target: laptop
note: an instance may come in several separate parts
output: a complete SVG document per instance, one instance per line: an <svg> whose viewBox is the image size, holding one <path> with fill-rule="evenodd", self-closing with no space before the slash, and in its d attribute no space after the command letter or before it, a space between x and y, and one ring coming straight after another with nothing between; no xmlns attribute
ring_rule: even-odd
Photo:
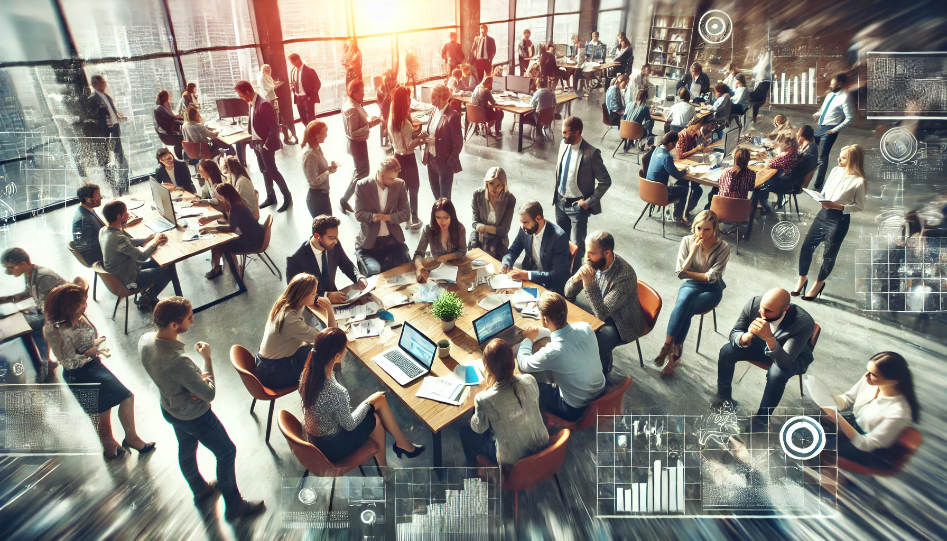
<svg viewBox="0 0 947 541"><path fill-rule="evenodd" d="M477 340L481 348L489 341L514 325L514 320L511 302L506 302L474 320L473 325Z"/></svg>
<svg viewBox="0 0 947 541"><path fill-rule="evenodd" d="M398 346L390 349L376 356L372 360L401 385L405 386L430 372L437 350L437 344L408 322L404 322Z"/></svg>
<svg viewBox="0 0 947 541"><path fill-rule="evenodd" d="M142 224L150 229L156 234L158 234L176 227L176 219L173 204L169 190L152 178L150 184L153 200L158 212L159 216L147 221Z"/></svg>

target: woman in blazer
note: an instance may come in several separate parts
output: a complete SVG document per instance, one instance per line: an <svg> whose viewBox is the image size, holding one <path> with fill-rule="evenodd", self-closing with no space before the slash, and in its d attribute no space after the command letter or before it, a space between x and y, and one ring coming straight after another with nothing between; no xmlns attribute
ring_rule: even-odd
<svg viewBox="0 0 947 541"><path fill-rule="evenodd" d="M440 198L433 206L430 222L423 229L414 257L418 283L425 283L431 272L423 266L423 260L430 246L431 257L438 263L449 261L463 257L466 253L466 247L464 241L466 236L464 227L457 219L455 208L450 200L446 198Z"/></svg>
<svg viewBox="0 0 947 541"><path fill-rule="evenodd" d="M479 248L484 250L493 257L499 260L507 253L509 246L509 233L516 206L516 197L508 191L507 178L504 169L497 167L491 167L484 177L484 187L475 191L472 198L473 227L468 243L468 250Z"/></svg>
<svg viewBox="0 0 947 541"><path fill-rule="evenodd" d="M175 187L179 187L193 194L196 194L196 189L191 178L190 170L186 162L175 159L174 155L166 148L162 147L157 151L156 158L159 164L155 171L155 180L170 189Z"/></svg>
<svg viewBox="0 0 947 541"><path fill-rule="evenodd" d="M207 143L210 148L211 154L215 155L219 152L223 152L234 155L235 152L232 147L221 140L217 136L217 132L206 127L203 123L202 118L198 109L192 106L185 109L185 122L181 130L185 142Z"/></svg>
<svg viewBox="0 0 947 541"><path fill-rule="evenodd" d="M217 197L219 210L223 213L227 223L223 225L201 228L201 233L212 232L239 233L239 238L212 249L211 256L212 269L204 276L208 279L214 279L222 274L221 257L226 254L229 258L235 253L245 253L257 250L261 247L265 238L265 229L252 215L248 207L232 185L222 183L217 185L215 192ZM201 217L198 222L204 227L217 217Z"/></svg>
<svg viewBox="0 0 947 541"><path fill-rule="evenodd" d="M304 152L302 159L303 168L308 184L307 207L312 217L323 215L332 215L332 211L329 193L329 176L337 171L338 165L335 161L328 163L325 157L321 145L326 140L328 127L325 122L313 120L306 126L301 145L310 147Z"/></svg>

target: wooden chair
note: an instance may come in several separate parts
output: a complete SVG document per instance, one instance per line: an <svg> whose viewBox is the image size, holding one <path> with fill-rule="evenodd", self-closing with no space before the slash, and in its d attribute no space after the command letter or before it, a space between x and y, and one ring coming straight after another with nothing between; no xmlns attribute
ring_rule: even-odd
<svg viewBox="0 0 947 541"><path fill-rule="evenodd" d="M616 125L612 123L611 116L606 105L603 103L601 107L602 108L603 122L608 128L601 138L600 142L604 140L605 136L609 133L612 128L616 127Z"/></svg>
<svg viewBox="0 0 947 541"><path fill-rule="evenodd" d="M646 204L641 214L633 227L634 230L647 210L651 216L651 211L656 207L662 207L662 237L665 238L665 215L663 208L678 201L675 199L670 201L667 186L659 182L647 180L639 174L639 196Z"/></svg>
<svg viewBox="0 0 947 541"><path fill-rule="evenodd" d="M644 136L644 129L641 123L622 120L620 122L620 135L622 140L613 153L613 158L614 158L619 148L624 144L626 140L631 140L636 143L642 139ZM635 145L636 156L639 164L641 163L640 156L640 150L636 144Z"/></svg>
<svg viewBox="0 0 947 541"><path fill-rule="evenodd" d="M75 247L75 241L71 241L67 244L67 248L78 261L80 264L87 268L92 269L92 265L86 262L82 254L77 251ZM93 300L96 301L96 297L97 285L98 274L94 272L93 279Z"/></svg>
<svg viewBox="0 0 947 541"><path fill-rule="evenodd" d="M903 430L894 444L889 450L889 455L892 459L890 468L871 468L841 457L838 458L837 465L839 469L860 475L885 477L895 475L901 471L923 442L923 435L913 427L908 427Z"/></svg>
<svg viewBox="0 0 947 541"><path fill-rule="evenodd" d="M713 320L714 326L714 332L718 332L717 327L716 313L715 310L716 307L712 308L712 309L700 314L700 320L699 325L697 342L695 350L695 353L699 353L699 345L701 340L702 332L702 326L705 314L712 313Z"/></svg>
<svg viewBox="0 0 947 541"><path fill-rule="evenodd" d="M555 121L556 111L556 107L549 107L551 108L540 109L538 112L538 121L537 119L538 126L534 127L539 129L541 134L545 135L545 129L549 127L550 134L552 138L552 142L555 142L555 133L552 128Z"/></svg>
<svg viewBox="0 0 947 541"><path fill-rule="evenodd" d="M639 339L644 336L650 333L654 328L662 307L662 299L655 289L649 285L639 280L637 283L639 303L646 323L646 327L641 335L635 340L639 356L640 367L644 368L642 353L640 347Z"/></svg>
<svg viewBox="0 0 947 541"><path fill-rule="evenodd" d="M489 143L486 113L485 108L471 104L466 104L466 118L468 126L467 127L468 131L471 124L480 130L484 137L486 145ZM465 132L465 141L469 138Z"/></svg>
<svg viewBox="0 0 947 541"><path fill-rule="evenodd" d="M125 299L125 324L124 331L127 336L128 332L128 298L136 295L146 290L148 288L141 288L129 289L116 277L105 270L101 262L97 262L91 265L97 276L101 277L108 290L117 297L116 303L113 312L113 320L116 316L118 307L122 300Z"/></svg>
<svg viewBox="0 0 947 541"><path fill-rule="evenodd" d="M282 278L281 271L266 252L271 239L273 218L272 213L266 217L263 225L265 232L264 240L259 249L249 252L232 253L235 256L242 256L241 269L242 276L246 267L248 256L253 255L260 255L260 259L272 274L277 276L280 281Z"/></svg>
<svg viewBox="0 0 947 541"><path fill-rule="evenodd" d="M519 492L529 490L552 477L555 481L560 494L560 498L565 502L565 497L561 488L557 475L565 459L570 433L570 429L564 429L550 436L550 443L548 447L538 453L524 458L515 463L509 471L502 476L502 489L514 492L514 521L518 520L518 498ZM493 463L486 457L480 454L477 458L479 465L486 467L498 467Z"/></svg>
<svg viewBox="0 0 947 541"><path fill-rule="evenodd" d="M821 331L820 325L815 323L813 333L810 339L810 347L813 351L818 341ZM771 366L764 363L756 361L749 361L749 363L760 368L768 371ZM804 396L802 374L799 374L798 377L800 396Z"/></svg>
<svg viewBox="0 0 947 541"><path fill-rule="evenodd" d="M711 200L711 210L717 214L720 223L730 223L735 225L730 231L735 231L736 241L736 254L739 255L739 246L741 234L740 226L748 222L752 209L753 199L748 199L734 198L717 195Z"/></svg>
<svg viewBox="0 0 947 541"><path fill-rule="evenodd" d="M255 358L247 349L239 345L233 345L230 350L231 363L237 371L246 388L253 398L251 404L250 413L252 414L257 400L267 401L271 402L268 413L265 440L268 444L276 399L294 392L298 390L298 385L276 389L265 387L259 380L255 374Z"/></svg>
<svg viewBox="0 0 947 541"><path fill-rule="evenodd" d="M613 387L600 397L589 404L582 416L576 421L566 421L551 413L546 412L542 414L547 426L557 426L575 431L580 431L595 426L598 415L614 416L622 414L622 398L633 380L629 375L621 383Z"/></svg>

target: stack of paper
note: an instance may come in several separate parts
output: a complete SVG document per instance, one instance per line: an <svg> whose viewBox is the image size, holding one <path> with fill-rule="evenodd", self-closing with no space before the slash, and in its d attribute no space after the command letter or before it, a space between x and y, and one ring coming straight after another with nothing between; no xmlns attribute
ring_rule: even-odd
<svg viewBox="0 0 947 541"><path fill-rule="evenodd" d="M482 359L478 359L474 364L468 365L458 364L447 378L466 386L474 386L479 385L485 380L485 374Z"/></svg>
<svg viewBox="0 0 947 541"><path fill-rule="evenodd" d="M368 337L379 336L385 327L385 322L380 319L370 319L352 323L347 334L351 340Z"/></svg>
<svg viewBox="0 0 947 541"><path fill-rule="evenodd" d="M413 271L386 278L386 285L394 287L398 287L417 283L416 277L416 273Z"/></svg>
<svg viewBox="0 0 947 541"><path fill-rule="evenodd" d="M512 295L511 302L515 308L522 310L527 304L535 302L538 296L538 289L534 288L523 288L518 290Z"/></svg>
<svg viewBox="0 0 947 541"><path fill-rule="evenodd" d="M511 295L493 293L478 302L478 306L488 311L495 309L511 299Z"/></svg>
<svg viewBox="0 0 947 541"><path fill-rule="evenodd" d="M370 301L368 303L361 305L335 306L333 309L337 320L349 320L353 322L364 320L368 316L373 315L378 311L379 307L377 303Z"/></svg>
<svg viewBox="0 0 947 541"><path fill-rule="evenodd" d="M370 293L374 288L376 286L379 274L366 279L367 285L364 290L359 290L357 285L353 285L347 294L347 302L350 303Z"/></svg>
<svg viewBox="0 0 947 541"><path fill-rule="evenodd" d="M381 300L383 305L385 309L389 309L398 306L410 303L410 298L398 292L393 292L384 296Z"/></svg>
<svg viewBox="0 0 947 541"><path fill-rule="evenodd" d="M504 289L517 289L522 288L522 282L514 280L505 274L498 274L490 278L489 282L491 287L495 290Z"/></svg>
<svg viewBox="0 0 947 541"><path fill-rule="evenodd" d="M451 378L441 378L428 376L424 378L416 396L422 398L436 401L458 406L463 402L466 386Z"/></svg>
<svg viewBox="0 0 947 541"><path fill-rule="evenodd" d="M820 408L838 408L835 400L822 381L815 376L807 374L803 376L803 381L808 391L810 397Z"/></svg>
<svg viewBox="0 0 947 541"><path fill-rule="evenodd" d="M444 289L437 284L427 283L425 284L417 284L417 289L414 295L414 302L421 303L423 302L428 303L435 301Z"/></svg>
<svg viewBox="0 0 947 541"><path fill-rule="evenodd" d="M436 281L442 281L452 283L456 283L458 272L458 266L450 265L443 263L431 271L430 275L430 279Z"/></svg>
<svg viewBox="0 0 947 541"><path fill-rule="evenodd" d="M521 310L521 314L526 317L534 318L535 319L539 319L540 315L538 307L536 302L530 302Z"/></svg>
<svg viewBox="0 0 947 541"><path fill-rule="evenodd" d="M35 309L37 305L32 297L31 297L17 303L5 303L0 306L0 317L6 317L15 313L28 310Z"/></svg>

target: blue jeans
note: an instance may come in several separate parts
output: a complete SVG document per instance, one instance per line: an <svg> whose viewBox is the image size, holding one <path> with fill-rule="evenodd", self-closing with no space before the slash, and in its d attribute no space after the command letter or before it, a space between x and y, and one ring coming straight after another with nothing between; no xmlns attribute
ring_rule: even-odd
<svg viewBox="0 0 947 541"><path fill-rule="evenodd" d="M671 314L667 330L667 334L673 337L673 343L677 345L683 344L687 335L693 316L706 312L716 307L722 298L723 288L719 280L712 283L687 280L681 285L678 293L675 306Z"/></svg>
<svg viewBox="0 0 947 541"><path fill-rule="evenodd" d="M150 288L147 294L156 301L159 293L172 281L175 271L174 266L164 267L159 266L153 259L150 259L142 265L135 282L139 288Z"/></svg>
<svg viewBox="0 0 947 541"><path fill-rule="evenodd" d="M815 177L814 190L821 190L823 186L826 174L829 164L829 155L834 144L838 136L838 132L829 135L828 131L834 129L837 125L820 125L816 131L814 137L814 141L817 145L819 150L818 170Z"/></svg>
<svg viewBox="0 0 947 541"><path fill-rule="evenodd" d="M407 246L402 242L398 242L392 236L382 237L377 239L373 248L356 248L356 258L361 262L365 276L372 276L401 265L410 261Z"/></svg>
<svg viewBox="0 0 947 541"><path fill-rule="evenodd" d="M173 426L179 445L179 463L182 473L193 493L198 496L208 485L198 469L197 458L197 447L200 442L215 455L217 462L217 479L220 490L228 508L239 506L243 500L238 488L235 473L235 464L236 448L217 416L210 410L196 419L184 421L173 417L162 408L162 413L167 421Z"/></svg>
<svg viewBox="0 0 947 541"><path fill-rule="evenodd" d="M720 351L718 359L718 394L725 399L731 399L732 383L736 363L740 361L755 361L770 364L767 374L766 383L757 416L770 415L771 409L778 406L784 391L786 383L798 373L782 369L765 354L766 343L758 337L754 336L749 346L743 348L734 346L730 343L725 344Z"/></svg>
<svg viewBox="0 0 947 541"><path fill-rule="evenodd" d="M546 411L555 415L566 421L577 421L585 411L588 405L580 408L575 408L564 401L558 388L546 383L539 383L539 399L541 410ZM590 399L589 403L593 402Z"/></svg>

